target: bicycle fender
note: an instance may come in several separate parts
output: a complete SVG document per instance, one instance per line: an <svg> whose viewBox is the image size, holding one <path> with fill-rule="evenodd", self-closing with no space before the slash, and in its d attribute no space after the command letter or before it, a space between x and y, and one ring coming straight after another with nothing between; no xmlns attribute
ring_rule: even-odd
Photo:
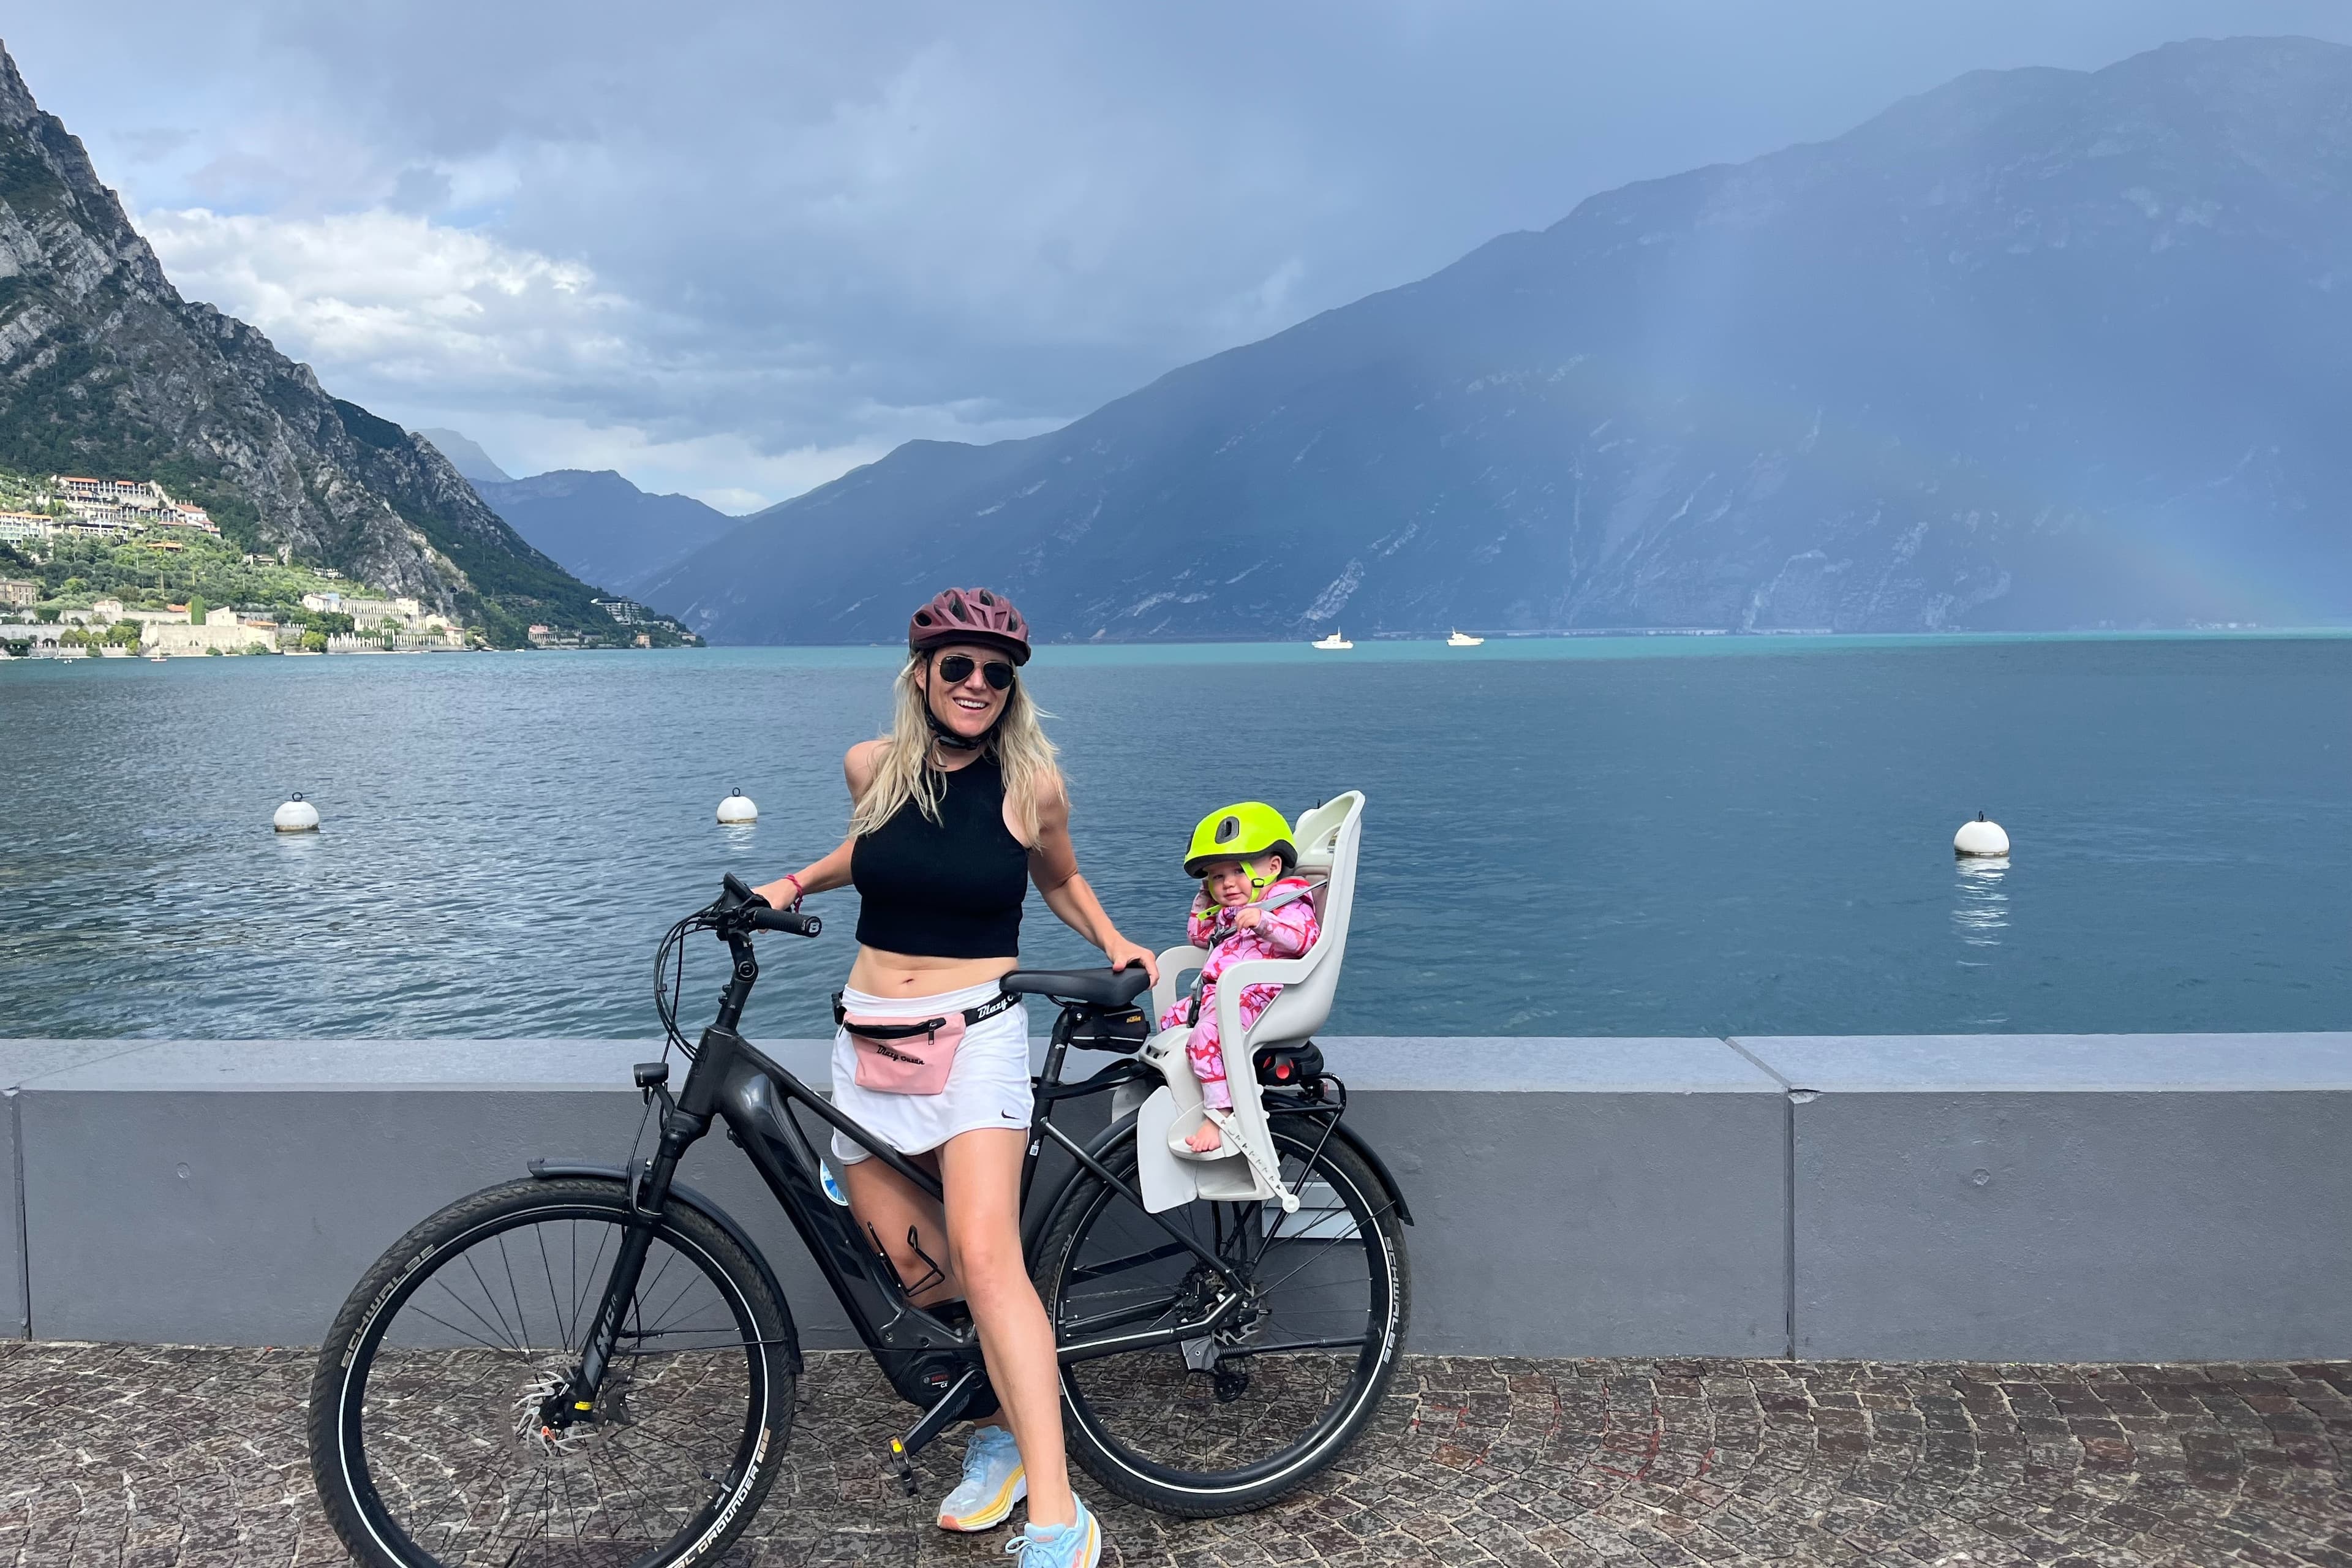
<svg viewBox="0 0 2352 1568"><path fill-rule="evenodd" d="M1373 1172L1393 1205L1400 1220L1409 1226L1414 1223L1402 1191L1382 1158L1346 1123L1343 1117L1335 1126L1334 1131Z"/></svg>
<svg viewBox="0 0 2352 1568"><path fill-rule="evenodd" d="M743 1250L754 1266L779 1310L791 1371L797 1376L803 1371L803 1359L790 1301L764 1254L743 1227L716 1202L688 1184L672 1180L670 1196L704 1215ZM627 1186L629 1179L625 1168L600 1164L560 1163L534 1159L528 1163L529 1174L538 1180L590 1177L610 1179Z"/></svg>

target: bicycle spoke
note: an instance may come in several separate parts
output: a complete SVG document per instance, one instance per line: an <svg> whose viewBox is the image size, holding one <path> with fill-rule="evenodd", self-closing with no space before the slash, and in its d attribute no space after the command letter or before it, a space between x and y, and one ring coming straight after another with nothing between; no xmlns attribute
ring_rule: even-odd
<svg viewBox="0 0 2352 1568"><path fill-rule="evenodd" d="M556 1289L552 1276L551 1263L548 1257L544 1237L541 1227L533 1226L533 1236L541 1255L558 1333L566 1351L572 1349L572 1337L564 1326L561 1295Z"/></svg>
<svg viewBox="0 0 2352 1568"><path fill-rule="evenodd" d="M414 1308L419 1314L436 1324L500 1354L519 1353L514 1347L484 1340L457 1325L450 1323L423 1308Z"/></svg>
<svg viewBox="0 0 2352 1568"><path fill-rule="evenodd" d="M499 1332L506 1333L503 1313L487 1282L482 1278L470 1252L462 1258L467 1269L483 1291L485 1303L499 1320ZM517 1350L523 1350L519 1334L508 1342Z"/></svg>
<svg viewBox="0 0 2352 1568"><path fill-rule="evenodd" d="M1100 1186L1060 1234L1053 1301L1057 1335L1067 1351L1148 1324L1165 1329L1214 1317L1220 1326L1155 1346L1101 1351L1064 1364L1064 1385L1080 1429L1106 1450L1091 1458L1084 1442L1074 1450L1100 1475L1103 1462L1201 1479L1265 1475L1332 1425L1369 1409L1367 1389L1385 1381L1384 1363L1370 1359L1390 1297L1384 1259L1372 1252L1370 1235L1381 1222L1358 1176L1342 1177L1322 1153L1319 1127L1305 1138L1276 1132L1282 1183L1307 1201L1295 1212L1264 1201L1201 1200L1148 1223L1132 1203ZM1241 1297L1185 1249L1165 1244L1160 1223L1201 1239L1244 1280Z"/></svg>
<svg viewBox="0 0 2352 1568"><path fill-rule="evenodd" d="M657 1235L625 1308L625 1328L592 1409L566 1428L541 1433L532 1405L576 1373L572 1343L611 1280L604 1267L626 1222L567 1215L533 1226L528 1238L498 1228L435 1259L391 1308L373 1344L356 1422L374 1498L388 1521L443 1564L544 1563L553 1568L616 1568L709 1526L729 1489L753 1473L744 1462L759 1427L746 1423L771 1351L743 1319L709 1264Z"/></svg>

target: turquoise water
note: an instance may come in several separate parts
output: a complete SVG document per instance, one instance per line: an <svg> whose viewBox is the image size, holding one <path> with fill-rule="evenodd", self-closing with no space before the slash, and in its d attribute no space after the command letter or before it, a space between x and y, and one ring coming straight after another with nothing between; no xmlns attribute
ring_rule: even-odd
<svg viewBox="0 0 2352 1568"><path fill-rule="evenodd" d="M1332 1028L1360 1033L1634 1034L2346 1028L2352 936L2352 637L1597 638L1361 645L1347 655L1287 645L1050 647L1029 671L1066 759L1083 866L1124 929L1156 946L1177 942L1189 890L1176 862L1196 816L1245 795L1295 807L1352 786L1370 795L1359 925ZM673 653L0 665L0 1035L646 1036L654 942L730 868L765 880L836 842L845 814L839 755L882 721L890 649L733 649ZM835 929L813 944L772 940L752 1026L769 1035L817 1033L850 957L851 895L818 900ZM1979 807L2007 826L2018 850L2006 869L1956 865L1950 834ZM1083 962L1086 950L1032 899L1024 954L1036 963ZM326 827L316 838L272 836L269 811L294 789L319 804ZM711 812L731 787L760 803L755 828L719 828Z"/></svg>

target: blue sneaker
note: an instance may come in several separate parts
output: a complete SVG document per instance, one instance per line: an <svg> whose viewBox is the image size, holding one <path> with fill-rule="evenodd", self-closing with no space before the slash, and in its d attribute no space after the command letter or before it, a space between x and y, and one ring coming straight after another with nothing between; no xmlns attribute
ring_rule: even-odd
<svg viewBox="0 0 2352 1568"><path fill-rule="evenodd" d="M1073 1524L1045 1529L1032 1522L1007 1542L1006 1553L1019 1557L1020 1568L1097 1568L1102 1538L1097 1522L1082 1500L1074 1499L1077 1513Z"/></svg>
<svg viewBox="0 0 2352 1568"><path fill-rule="evenodd" d="M990 1426L977 1429L967 1445L961 1480L940 1505L937 1521L941 1529L962 1532L983 1531L1002 1523L1028 1492L1024 1469L1013 1435L1001 1426Z"/></svg>

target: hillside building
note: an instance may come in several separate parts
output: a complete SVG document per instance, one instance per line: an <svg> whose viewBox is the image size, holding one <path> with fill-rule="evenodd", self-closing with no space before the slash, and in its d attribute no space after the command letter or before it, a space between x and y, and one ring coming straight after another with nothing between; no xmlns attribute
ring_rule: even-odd
<svg viewBox="0 0 2352 1568"><path fill-rule="evenodd" d="M52 476L53 492L73 515L67 531L89 537L124 537L153 528L187 527L217 536L219 530L203 508L173 500L159 482Z"/></svg>
<svg viewBox="0 0 2352 1568"><path fill-rule="evenodd" d="M41 596L39 584L34 581L20 579L0 579L0 607L21 609L32 607Z"/></svg>
<svg viewBox="0 0 2352 1568"><path fill-rule="evenodd" d="M642 626L658 618L639 603L626 598L599 598L591 601L623 626Z"/></svg>

